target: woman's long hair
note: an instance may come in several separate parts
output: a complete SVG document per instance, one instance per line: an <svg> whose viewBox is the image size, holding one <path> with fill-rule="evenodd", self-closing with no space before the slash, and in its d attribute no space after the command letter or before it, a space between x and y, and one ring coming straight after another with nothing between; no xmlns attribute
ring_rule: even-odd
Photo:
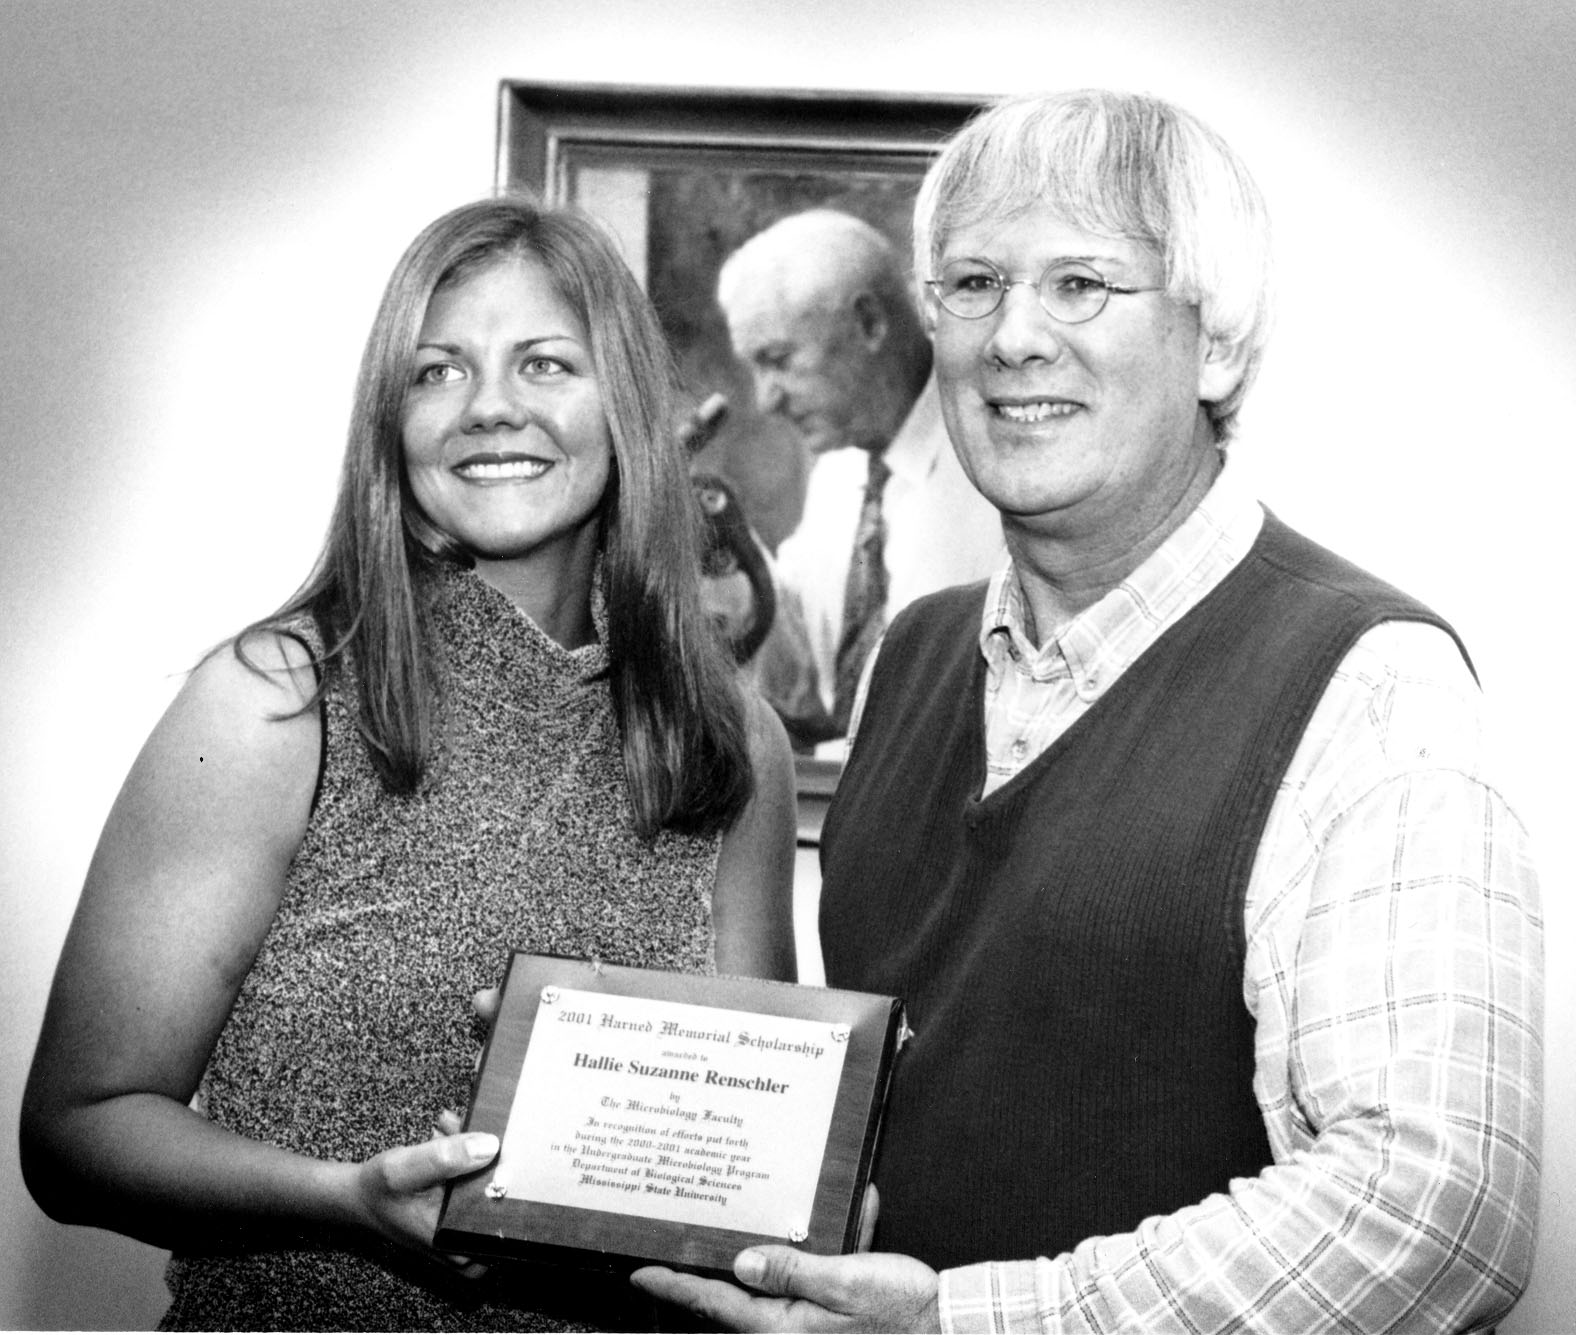
<svg viewBox="0 0 1576 1335"><path fill-rule="evenodd" d="M754 791L744 710L731 661L699 605L701 523L675 426L675 375L671 354L649 302L600 226L579 213L514 195L470 203L438 218L411 243L389 279L362 357L340 486L325 546L309 579L281 609L249 628L234 643L244 662L246 636L310 615L323 637L319 695L351 659L359 727L383 783L394 793L418 789L440 733L435 657L429 642L424 592L437 562L471 563L457 542L426 518L412 494L403 459L401 413L414 372L419 331L434 292L494 263L522 256L540 263L587 329L615 458L598 525L607 595L609 678L637 830L648 838L664 827L703 832L724 827L736 817Z"/></svg>

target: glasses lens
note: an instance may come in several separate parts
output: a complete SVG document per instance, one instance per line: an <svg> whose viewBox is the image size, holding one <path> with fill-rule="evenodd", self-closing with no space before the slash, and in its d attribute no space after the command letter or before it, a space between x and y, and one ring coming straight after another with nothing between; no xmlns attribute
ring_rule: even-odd
<svg viewBox="0 0 1576 1335"><path fill-rule="evenodd" d="M984 261L963 259L950 262L942 269L936 289L942 305L950 312L963 318L980 318L993 312L1002 300L1003 278L994 267Z"/></svg>
<svg viewBox="0 0 1576 1335"><path fill-rule="evenodd" d="M1040 298L1046 310L1057 319L1066 323L1082 323L1097 316L1107 303L1108 289L1104 279L1096 271L1079 262L1066 262L1049 267L1039 281Z"/></svg>

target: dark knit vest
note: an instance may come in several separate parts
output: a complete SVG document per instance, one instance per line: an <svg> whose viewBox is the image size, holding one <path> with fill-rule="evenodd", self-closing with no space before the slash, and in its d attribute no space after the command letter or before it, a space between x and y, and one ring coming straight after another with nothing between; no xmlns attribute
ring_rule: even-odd
<svg viewBox="0 0 1576 1335"><path fill-rule="evenodd" d="M882 1196L877 1248L915 1255L936 1267L1061 1253L1087 1237L1131 1230L1146 1216L1176 1211L1272 1161L1254 1090L1253 1022L1243 999L1244 894L1275 790L1335 668L1360 635L1383 620L1441 621L1425 608L1269 518L1250 554L1151 647L1042 756L984 800L983 661L977 645L985 586L948 590L913 605L888 630L855 745L824 824L821 932L829 985L903 996L914 1033L897 1062L875 1178Z"/></svg>

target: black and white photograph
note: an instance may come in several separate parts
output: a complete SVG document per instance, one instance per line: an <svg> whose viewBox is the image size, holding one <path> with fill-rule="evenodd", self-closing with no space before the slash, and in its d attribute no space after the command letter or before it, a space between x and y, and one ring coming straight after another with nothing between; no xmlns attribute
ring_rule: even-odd
<svg viewBox="0 0 1576 1335"><path fill-rule="evenodd" d="M357 0L0 0L0 314L5 764L0 785L0 1330L736 1330L1558 1334L1576 1314L1576 832L1564 587L1576 397L1576 6L1547 0L828 4Z"/></svg>

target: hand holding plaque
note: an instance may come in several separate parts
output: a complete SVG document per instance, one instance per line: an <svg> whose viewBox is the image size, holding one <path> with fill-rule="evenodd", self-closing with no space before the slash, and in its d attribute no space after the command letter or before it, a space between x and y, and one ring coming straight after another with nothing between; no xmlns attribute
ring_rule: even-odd
<svg viewBox="0 0 1576 1335"><path fill-rule="evenodd" d="M491 1168L450 1188L435 1243L445 1249L619 1265L647 1259L722 1272L741 1248L760 1242L788 1243L827 1254L853 1250L892 1059L900 1039L902 1006L891 998L743 979L671 974L519 954L512 959L494 1029L482 1062L467 1128L498 1133L503 1147Z"/></svg>

